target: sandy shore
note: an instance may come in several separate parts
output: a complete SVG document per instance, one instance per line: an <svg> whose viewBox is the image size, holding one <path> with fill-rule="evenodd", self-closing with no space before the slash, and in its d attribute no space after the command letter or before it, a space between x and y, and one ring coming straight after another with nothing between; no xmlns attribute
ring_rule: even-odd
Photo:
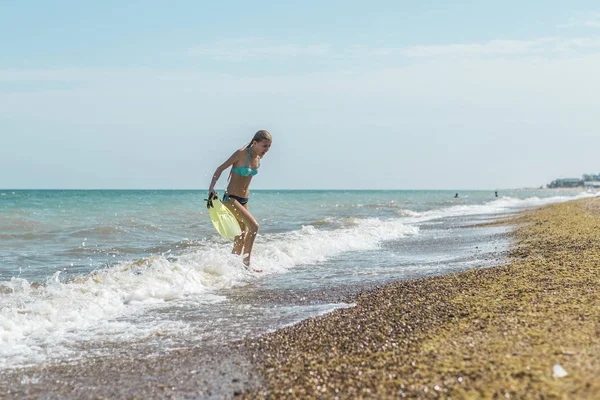
<svg viewBox="0 0 600 400"><path fill-rule="evenodd" d="M125 348L120 357L91 359L72 363L3 371L0 381L0 398L134 399L259 398L436 398L600 398L600 250L600 198L595 198L548 206L522 215L507 223L522 226L514 234L515 242L510 265L397 283L347 299L357 303L356 307L337 311L258 338L245 341L232 348L198 348L129 357ZM564 377L553 377L554 365L559 365L569 374Z"/></svg>
<svg viewBox="0 0 600 400"><path fill-rule="evenodd" d="M594 198L548 206L522 215L510 223L521 226L514 234L515 244L510 265L464 272L446 276L402 282L357 297L357 307L336 311L324 317L312 319L263 337L249 344L255 351L264 380L262 388L243 394L248 398L264 397L279 398L437 398L600 398L600 199ZM560 378L559 365L568 375Z"/></svg>

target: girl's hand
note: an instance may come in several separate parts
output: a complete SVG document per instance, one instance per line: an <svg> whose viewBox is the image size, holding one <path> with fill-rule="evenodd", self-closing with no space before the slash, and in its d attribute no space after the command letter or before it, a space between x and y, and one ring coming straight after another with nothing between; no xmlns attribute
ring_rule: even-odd
<svg viewBox="0 0 600 400"><path fill-rule="evenodd" d="M208 199L205 199L208 210L209 209L213 207L213 200L218 198L216 191L215 191L212 189L210 189L208 195Z"/></svg>

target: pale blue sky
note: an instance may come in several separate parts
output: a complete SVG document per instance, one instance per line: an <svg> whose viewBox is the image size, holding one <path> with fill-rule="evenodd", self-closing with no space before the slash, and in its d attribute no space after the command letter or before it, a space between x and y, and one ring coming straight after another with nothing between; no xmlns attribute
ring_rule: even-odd
<svg viewBox="0 0 600 400"><path fill-rule="evenodd" d="M22 1L0 6L0 188L159 188L207 189L213 170L259 129L270 129L275 141L251 187L257 189L499 189L542 185L558 177L577 177L584 173L599 173L600 125L600 6L591 1L421 1L327 1L278 2L120 1Z"/></svg>

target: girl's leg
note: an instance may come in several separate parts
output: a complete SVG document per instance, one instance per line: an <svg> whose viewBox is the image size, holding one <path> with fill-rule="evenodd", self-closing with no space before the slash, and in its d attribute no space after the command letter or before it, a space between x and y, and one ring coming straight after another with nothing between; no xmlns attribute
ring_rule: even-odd
<svg viewBox="0 0 600 400"><path fill-rule="evenodd" d="M242 231L241 235L235 237L234 240L234 244L232 252L234 254L241 255L243 250L244 240L245 237L247 233L247 229L245 225L241 222L238 220L240 227Z"/></svg>
<svg viewBox="0 0 600 400"><path fill-rule="evenodd" d="M259 225L255 219L248 210L247 205L242 206L236 199L230 199L226 202L224 204L245 227L243 238L240 238L243 242L242 254L244 255L243 261L246 266L250 267L250 258L254 241L258 231ZM234 250L236 249L236 245L234 241Z"/></svg>
<svg viewBox="0 0 600 400"><path fill-rule="evenodd" d="M250 257L255 239L256 238L259 226L257 222L254 218L249 211L248 204L246 204L243 206L248 213L254 221L255 226L254 229L248 229L245 233L243 240L243 248L244 262L248 267L250 264ZM256 270L255 271L261 272L263 271Z"/></svg>

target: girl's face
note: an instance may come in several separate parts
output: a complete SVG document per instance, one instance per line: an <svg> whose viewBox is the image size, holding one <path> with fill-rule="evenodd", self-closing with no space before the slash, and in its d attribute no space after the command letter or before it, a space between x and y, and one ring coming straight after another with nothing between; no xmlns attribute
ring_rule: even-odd
<svg viewBox="0 0 600 400"><path fill-rule="evenodd" d="M259 157L262 158L269 150L271 146L271 141L267 139L264 139L260 141L255 143L253 147L254 147L255 152L258 153Z"/></svg>

